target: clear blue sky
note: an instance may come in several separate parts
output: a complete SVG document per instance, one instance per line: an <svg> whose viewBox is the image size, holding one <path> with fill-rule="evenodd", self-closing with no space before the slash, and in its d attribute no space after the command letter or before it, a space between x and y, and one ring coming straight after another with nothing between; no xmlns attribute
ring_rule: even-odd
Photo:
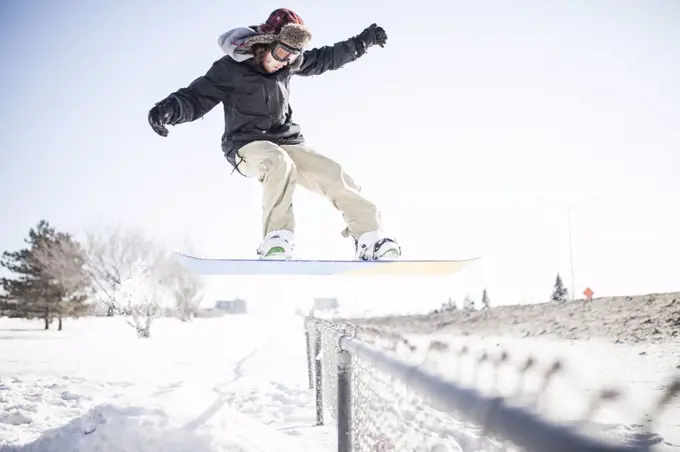
<svg viewBox="0 0 680 452"><path fill-rule="evenodd" d="M293 81L291 99L295 117L312 145L339 160L383 209L387 230L398 235L406 258L452 258L484 255L486 260L465 278L452 280L452 291L479 293L485 285L497 303L545 299L558 270L570 284L565 210L552 203L586 200L573 211L573 235L577 293L590 285L598 295L680 290L680 186L676 180L680 164L680 5L675 1L428 1L401 3L392 1L292 2L161 1L71 2L5 0L0 8L0 190L0 250L19 248L29 228L45 217L57 227L77 232L93 224L118 222L140 227L169 243L190 235L201 253L209 256L252 257L260 239L260 186L232 172L219 147L224 122L220 105L200 121L174 127L166 140L154 134L147 124L147 111L157 101L201 75L221 56L216 37L232 27L261 23L275 7L290 7L304 18L313 31L313 47L352 37L374 21L386 28L389 43L335 73ZM299 252L303 257L340 258L352 255L351 242L341 237L342 219L327 202L300 190L297 199Z"/></svg>

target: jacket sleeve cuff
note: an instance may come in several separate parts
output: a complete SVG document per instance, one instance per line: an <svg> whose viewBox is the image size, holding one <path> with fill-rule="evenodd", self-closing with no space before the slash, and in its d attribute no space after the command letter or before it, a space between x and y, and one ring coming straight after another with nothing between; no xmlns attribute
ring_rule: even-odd
<svg viewBox="0 0 680 452"><path fill-rule="evenodd" d="M167 99L174 101L174 105L178 108L177 109L176 113L172 119L172 124L177 124L187 122L192 120L193 116L193 109L191 105L191 101L181 96L176 93L172 93Z"/></svg>

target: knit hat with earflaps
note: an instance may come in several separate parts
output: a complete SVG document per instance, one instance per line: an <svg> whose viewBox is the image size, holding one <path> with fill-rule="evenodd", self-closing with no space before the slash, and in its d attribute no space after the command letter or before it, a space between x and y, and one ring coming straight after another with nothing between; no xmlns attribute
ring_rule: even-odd
<svg viewBox="0 0 680 452"><path fill-rule="evenodd" d="M269 44L277 41L301 51L308 45L312 37L311 33L300 16L290 10L285 8L281 8L273 11L269 16L266 22L253 28L257 29L257 34L246 39L239 47L246 50L256 44ZM298 57L290 66L296 70L302 63L302 57Z"/></svg>

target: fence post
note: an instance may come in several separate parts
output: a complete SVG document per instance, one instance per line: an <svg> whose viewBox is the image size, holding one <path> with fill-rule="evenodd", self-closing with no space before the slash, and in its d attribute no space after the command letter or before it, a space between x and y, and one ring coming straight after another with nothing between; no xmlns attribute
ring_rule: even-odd
<svg viewBox="0 0 680 452"><path fill-rule="evenodd" d="M305 340L307 357L308 377L308 381L309 389L313 389L314 387L313 362L313 358L311 339L311 335L307 323L307 319L305 319Z"/></svg>
<svg viewBox="0 0 680 452"><path fill-rule="evenodd" d="M348 352L338 348L337 365L337 414L338 452L352 452L352 379L351 356Z"/></svg>
<svg viewBox="0 0 680 452"><path fill-rule="evenodd" d="M324 424L323 401L323 366L321 354L321 335L318 329L318 324L314 322L315 333L314 350L315 372L315 384L316 406L316 414L317 426L320 426Z"/></svg>

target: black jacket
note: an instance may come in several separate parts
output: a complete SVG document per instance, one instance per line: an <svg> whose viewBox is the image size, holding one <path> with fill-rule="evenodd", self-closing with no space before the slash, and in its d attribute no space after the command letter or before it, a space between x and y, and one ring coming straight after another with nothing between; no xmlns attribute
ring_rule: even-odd
<svg viewBox="0 0 680 452"><path fill-rule="evenodd" d="M206 74L198 78L185 88L181 88L167 97L177 99L179 109L170 122L174 125L193 121L202 117L218 104L222 102L224 108L225 128L222 138L222 149L228 161L236 168L235 154L243 145L256 140L267 140L279 144L298 144L304 141L300 126L293 121L291 107L289 103L289 84L293 75L307 76L318 75L330 70L336 70L363 55L361 43L357 46L356 37L332 45L308 50L304 52L301 66L296 70L286 67L272 74L268 74L253 64L250 59L240 62L227 55L214 62Z"/></svg>

